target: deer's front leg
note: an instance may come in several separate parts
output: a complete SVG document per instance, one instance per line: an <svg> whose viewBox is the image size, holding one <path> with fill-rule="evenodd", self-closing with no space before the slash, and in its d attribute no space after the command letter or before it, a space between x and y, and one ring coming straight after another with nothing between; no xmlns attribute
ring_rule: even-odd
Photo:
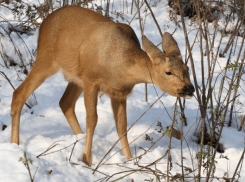
<svg viewBox="0 0 245 182"><path fill-rule="evenodd" d="M96 106L97 108L97 102L98 90L97 86L89 85L90 84L85 85L84 83L84 97L86 112L86 141L83 158L83 162L90 166L91 166L92 163L91 158L91 153L93 136L97 121L98 116L97 115L97 111Z"/></svg>
<svg viewBox="0 0 245 182"><path fill-rule="evenodd" d="M125 133L127 129L127 122L126 105L126 98L122 100L116 100L118 99L111 98L111 103L114 115L114 117L118 134L119 138L121 138L120 140L124 155L128 158L132 158L132 156L129 147L127 136Z"/></svg>

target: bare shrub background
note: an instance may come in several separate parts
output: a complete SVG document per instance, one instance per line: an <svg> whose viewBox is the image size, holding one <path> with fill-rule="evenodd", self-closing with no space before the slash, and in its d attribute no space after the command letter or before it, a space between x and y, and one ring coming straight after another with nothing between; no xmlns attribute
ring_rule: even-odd
<svg viewBox="0 0 245 182"><path fill-rule="evenodd" d="M142 149L145 153L130 160L135 163L135 168L126 169L125 164L117 164L122 166L122 173L107 175L101 181L110 179L120 174L119 180L129 175L138 171L148 173L152 173L155 177L156 181L186 181L190 179L197 181L205 180L207 182L216 178L223 179L227 181L239 181L239 174L241 173L244 154L244 150L237 165L237 169L229 176L214 176L215 168L215 156L219 153L225 152L223 146L219 141L222 135L223 127L237 126L237 130L244 132L244 114L240 110L245 107L243 101L239 101L240 94L244 94L244 88L241 87L241 82L244 81L244 66L245 52L243 47L245 35L244 27L245 21L245 3L241 0L218 0L214 1L202 0L168 0L169 4L172 9L169 12L169 19L176 23L176 29L182 29L185 37L186 52L185 63L190 63L190 67L196 91L195 98L199 105L199 114L197 120L199 127L195 134L197 138L196 142L200 144L200 148L195 160L198 160L198 167L192 166L184 166L183 157L178 165L182 168L182 174L172 174L171 170L173 166L171 158L171 140L172 136L177 137L180 141L181 146L185 139L182 133L184 125L188 127L188 122L185 115L185 99L177 98L174 107L174 114L172 117L172 125L164 129L159 121L157 125L157 130L163 135L155 140L150 136L143 132L146 140L152 143L151 147L147 149ZM17 75L19 70L27 75L33 64L36 50L29 50L23 40L21 45L14 42L15 36L22 40L22 35L32 35L38 28L43 19L60 7L71 5L89 8L106 16L112 19L112 15L130 25L132 21L127 20L124 16L124 12L134 14L134 18L139 19L139 26L143 35L147 16L152 16L159 31L159 38L162 34L161 25L159 25L151 9L152 6L158 6L158 1L134 0L133 1L121 0L121 11L116 11L114 7L114 1L107 0L103 2L106 6L100 6L89 0L68 0L58 1L47 0L42 4L36 5L13 0L1 0L0 6L11 10L16 20L10 20L2 14L0 16L0 41L1 66L6 68L15 67ZM169 136L169 148L166 150L165 155L149 164L142 166L139 161L149 152L154 145L158 145L158 141L165 136ZM192 52L193 46L197 44L200 48L200 53L201 57L200 61L201 73L201 80L197 80L196 66L193 59ZM186 17L190 19L191 25L196 32L195 41L190 43L185 22ZM166 172L156 168L156 164L164 157L168 158L167 168ZM99 164L91 170L99 172L99 167L106 164L103 158ZM219 63L219 58L226 58L226 65L223 69ZM214 41L219 39L219 45L214 49ZM177 120L181 120L181 128L177 128ZM4 78L11 82L3 72L0 72ZM220 67L219 74L214 71L216 67ZM237 38L242 36L242 42L238 43ZM223 43L227 44L223 50L220 48ZM237 59L231 59L235 54ZM223 23L221 27L219 21ZM234 123L239 120L238 124ZM111 151L112 147L106 155Z"/></svg>

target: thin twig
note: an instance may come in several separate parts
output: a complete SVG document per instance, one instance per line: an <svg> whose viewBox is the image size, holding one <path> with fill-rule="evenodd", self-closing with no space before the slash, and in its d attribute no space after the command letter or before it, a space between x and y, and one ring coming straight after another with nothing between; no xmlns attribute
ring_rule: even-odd
<svg viewBox="0 0 245 182"><path fill-rule="evenodd" d="M70 162L72 155L74 148L78 141L77 139L73 146L69 159Z"/></svg>
<svg viewBox="0 0 245 182"><path fill-rule="evenodd" d="M125 136L136 123L148 112L150 108L152 108L157 101L161 99L160 98L166 93L164 93L154 101L142 115L132 124L124 134L120 137L108 151L98 164L96 167L94 173L93 171L93 175L96 171L100 166L100 165L105 158L112 150L120 140L123 136Z"/></svg>
<svg viewBox="0 0 245 182"><path fill-rule="evenodd" d="M142 25L140 13L139 2L139 0L138 1L137 3L136 0L135 0L135 4L137 8L138 16L139 20L139 24L141 32L141 38L144 34L143 29L144 29ZM147 87L147 83L145 83L145 101L148 102L148 98Z"/></svg>
<svg viewBox="0 0 245 182"><path fill-rule="evenodd" d="M244 149L241 156L236 168L233 175L231 182L233 182L233 180L234 180L238 169L240 165L242 160L243 160L245 151L245 147L244 145Z"/></svg>
<svg viewBox="0 0 245 182"><path fill-rule="evenodd" d="M150 7L147 1L148 0L144 0L144 1L147 6L149 10L156 25L158 29L160 35L162 38L162 34L163 35L159 25Z"/></svg>
<svg viewBox="0 0 245 182"><path fill-rule="evenodd" d="M2 75L9 83L14 90L17 90L15 88L9 79L4 72L0 71L0 72ZM30 110L31 108L26 102L25 104Z"/></svg>
<svg viewBox="0 0 245 182"><path fill-rule="evenodd" d="M50 147L42 153L37 156L38 159L40 156L44 156L54 153L58 152L67 148L68 148L73 145L79 141L83 140L84 138L85 140L85 137L81 139L76 141L73 143L61 149L54 151L53 151L49 153L45 153L50 150L56 146L60 144L55 144L54 146Z"/></svg>
<svg viewBox="0 0 245 182"><path fill-rule="evenodd" d="M151 127L155 124L165 111L163 111L158 117L148 128L149 129L144 130L146 131L144 132L137 137L132 141L128 144L130 145L131 144L141 137L148 131L149 131ZM109 157L108 159L104 161L101 165L106 165L104 164L108 161L114 156L125 148L126 146L122 148ZM156 141L155 144L160 140L160 139ZM150 150L152 146L148 149ZM134 157L137 158L137 157L138 156ZM163 135L160 137L161 138Z"/></svg>
<svg viewBox="0 0 245 182"><path fill-rule="evenodd" d="M169 140L168 153L167 168L167 182L169 182L169 169L170 171L169 165L171 164L169 164L171 156L170 152L171 150L171 141L172 137L173 129L175 122L176 113L177 105L178 98L177 98L175 103L174 114L173 113L173 118L171 126L170 130L171 128L170 137L169 135L170 139Z"/></svg>

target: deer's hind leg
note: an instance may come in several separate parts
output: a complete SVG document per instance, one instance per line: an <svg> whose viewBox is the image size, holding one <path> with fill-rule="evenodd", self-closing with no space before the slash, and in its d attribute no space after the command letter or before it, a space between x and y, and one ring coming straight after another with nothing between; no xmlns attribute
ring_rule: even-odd
<svg viewBox="0 0 245 182"><path fill-rule="evenodd" d="M128 158L132 158L132 157L129 146L127 136L128 135L124 133L127 131L127 122L126 105L126 98L124 99L117 99L111 98L111 103L114 115L114 117L118 134L119 138L121 138L120 140L122 148L125 157L126 156Z"/></svg>
<svg viewBox="0 0 245 182"><path fill-rule="evenodd" d="M56 73L58 71L57 64L56 66L48 64L45 60L40 60L40 59L37 55L37 58L33 67L31 71L27 77L23 82L13 93L11 108L12 125L11 134L11 143L15 143L19 144L19 135L20 117L22 108L24 104L30 95L43 83L45 79Z"/></svg>
<svg viewBox="0 0 245 182"><path fill-rule="evenodd" d="M83 133L78 122L77 118L75 114L75 105L77 100L83 91L83 88L80 86L74 83L70 82L67 87L59 103L60 105L60 107L66 118L69 124L75 135Z"/></svg>

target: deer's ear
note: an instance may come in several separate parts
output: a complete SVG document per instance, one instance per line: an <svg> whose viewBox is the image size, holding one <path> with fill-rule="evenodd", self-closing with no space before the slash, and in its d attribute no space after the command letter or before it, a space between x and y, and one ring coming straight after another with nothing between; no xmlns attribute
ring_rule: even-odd
<svg viewBox="0 0 245 182"><path fill-rule="evenodd" d="M178 46L177 43L170 33L166 32L162 37L162 48L164 52L168 55L170 54L174 56L180 56L181 58L181 54Z"/></svg>
<svg viewBox="0 0 245 182"><path fill-rule="evenodd" d="M160 62L159 61L158 57L159 59L163 53L162 54L161 50L158 49L157 46L155 46L144 34L142 37L142 41L143 47L145 51L154 63Z"/></svg>

